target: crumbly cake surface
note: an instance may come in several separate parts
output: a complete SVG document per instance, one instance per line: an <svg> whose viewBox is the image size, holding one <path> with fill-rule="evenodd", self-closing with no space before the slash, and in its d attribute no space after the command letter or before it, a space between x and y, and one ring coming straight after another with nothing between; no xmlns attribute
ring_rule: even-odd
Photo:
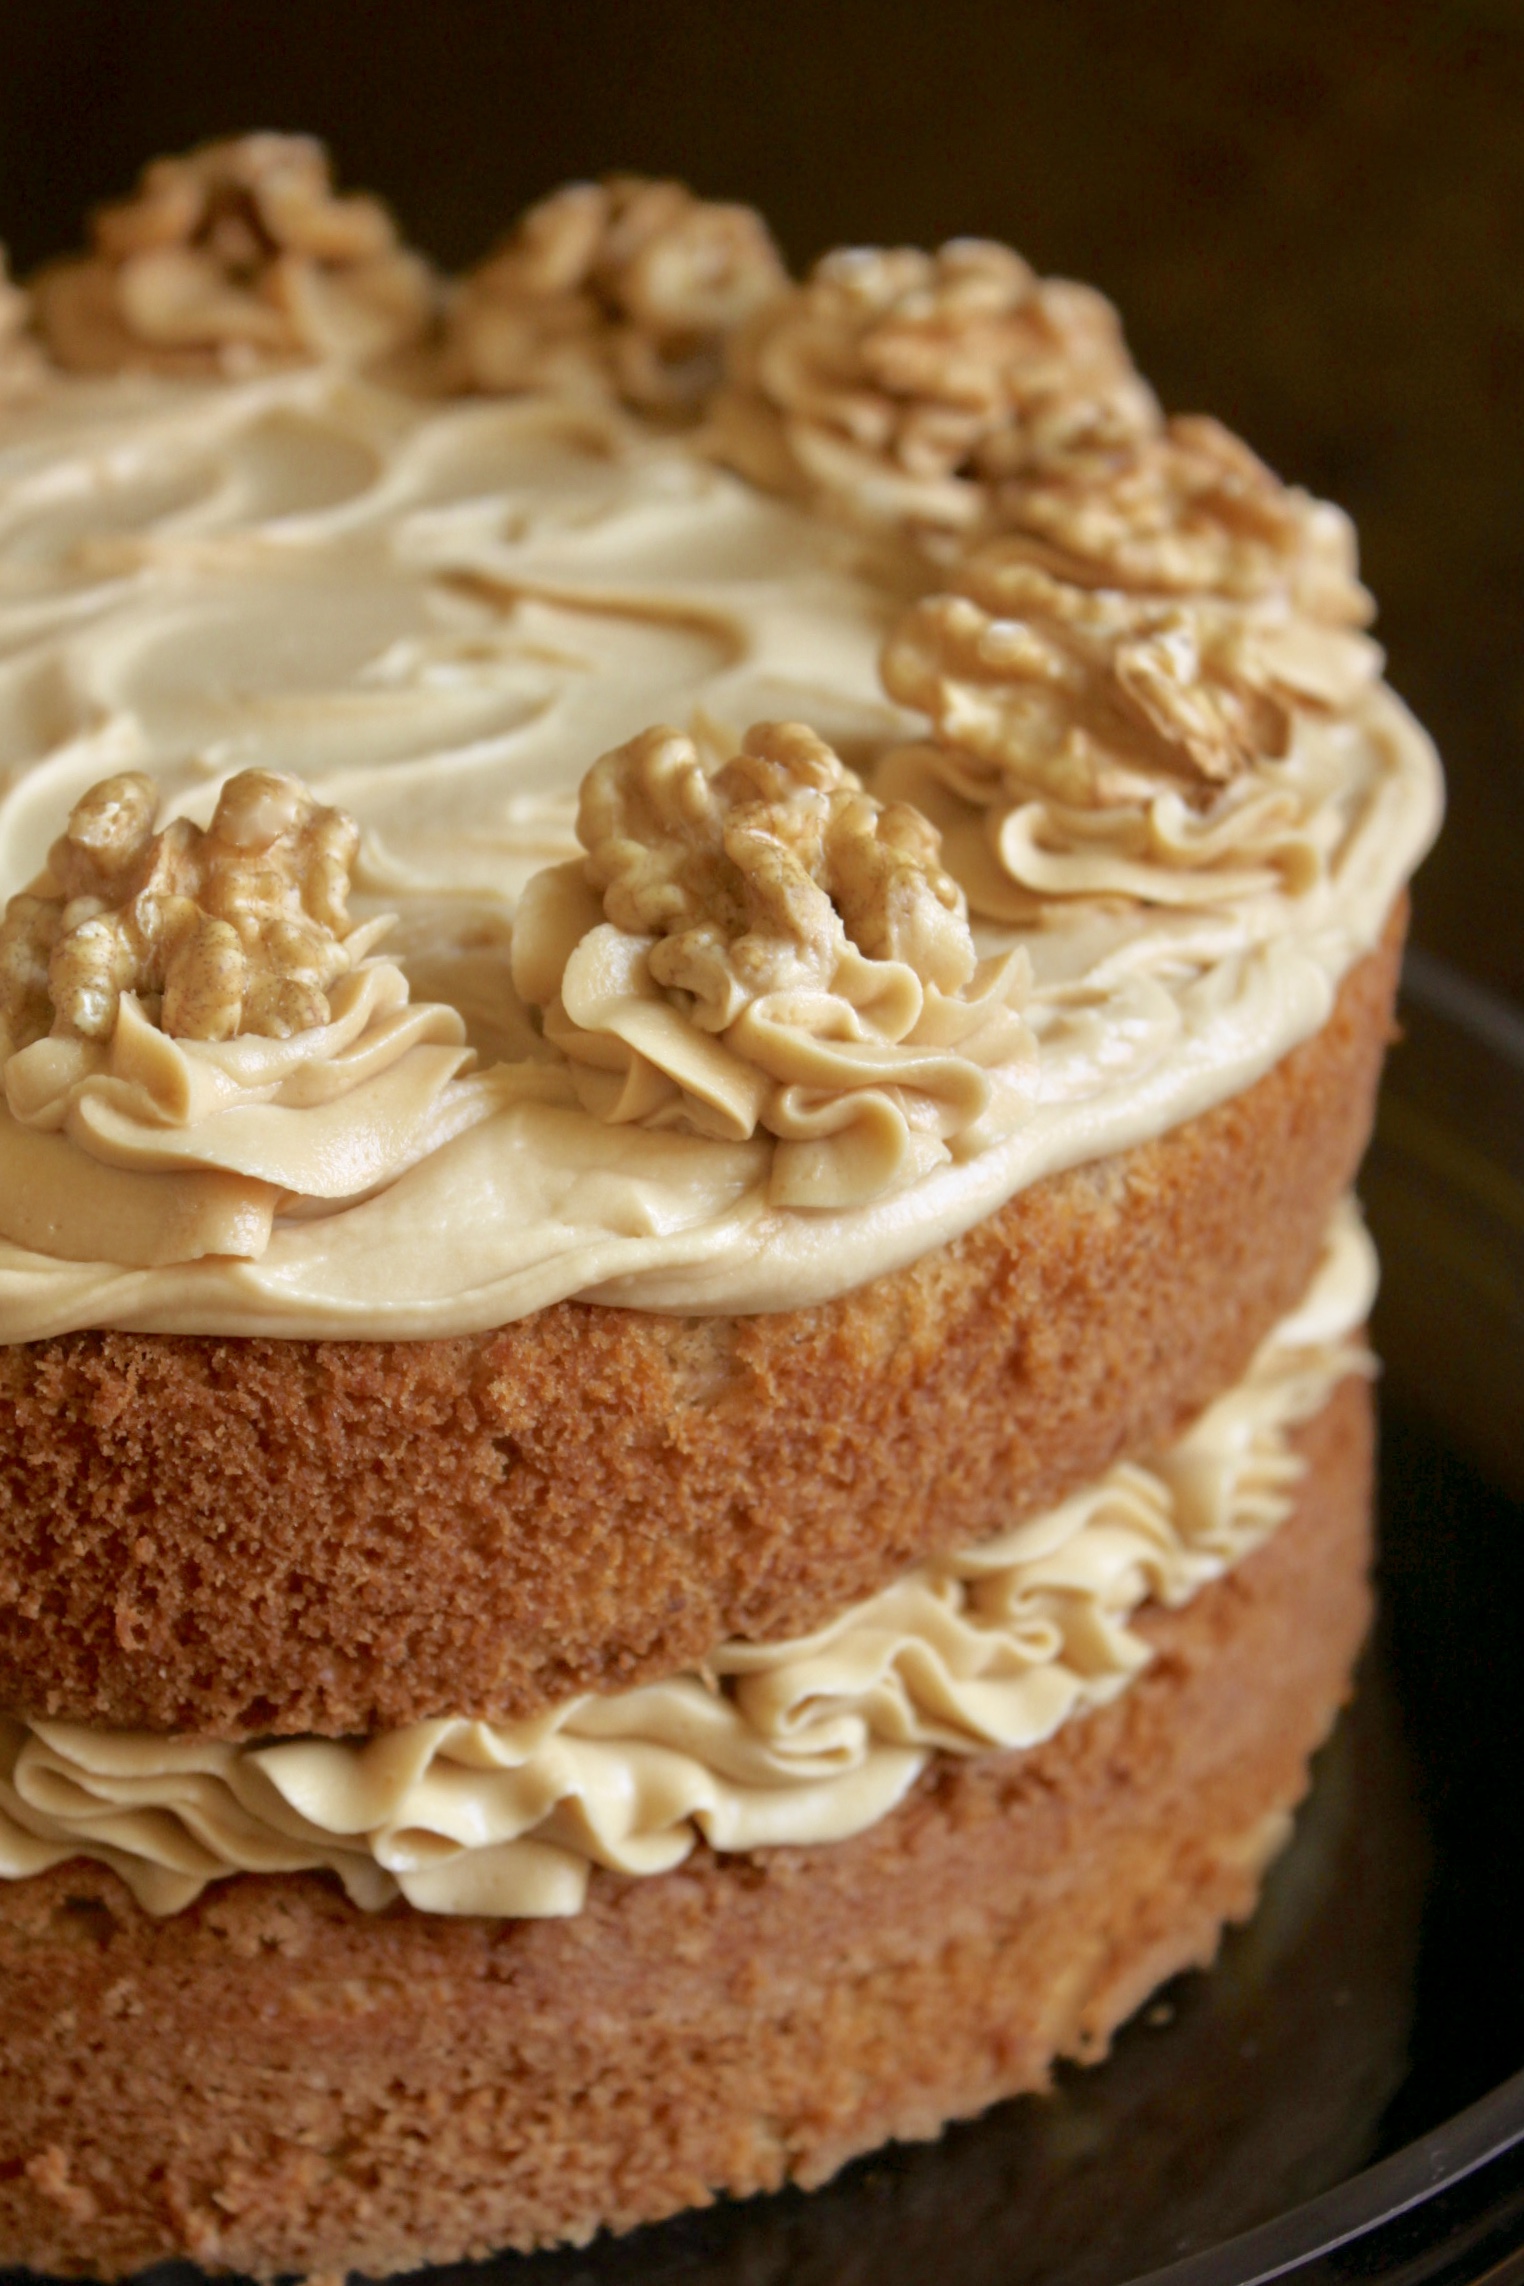
<svg viewBox="0 0 1524 2286"><path fill-rule="evenodd" d="M79 1863L0 1891L0 2080L0 2249L43 2270L117 2275L176 2252L233 2269L394 2268L633 2225L709 2197L824 2179L854 2153L1043 2084L1055 2054L1093 2059L1150 1988L1181 1965L1211 1959L1221 1924L1253 1907L1265 1835L1304 1788L1307 1757L1333 1720L1367 1616L1370 1392L1350 1380L1296 1439L1309 1464L1294 1514L1259 1552L1180 1611L1145 1618L1156 1659L1124 1697L1030 1753L935 1765L901 1810L852 1842L720 1861L705 1853L656 1883L597 1876L586 1913L570 1921L502 1923L356 1911L321 1876L234 1880L167 1922L147 1919L111 1874Z"/></svg>

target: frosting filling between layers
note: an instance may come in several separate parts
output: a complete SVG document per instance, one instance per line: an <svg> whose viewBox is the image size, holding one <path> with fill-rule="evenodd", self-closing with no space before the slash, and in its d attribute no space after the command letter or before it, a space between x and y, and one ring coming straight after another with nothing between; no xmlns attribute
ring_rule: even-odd
<svg viewBox="0 0 1524 2286"><path fill-rule="evenodd" d="M1028 1748L1124 1690L1150 1656L1131 1620L1149 1602L1178 1606L1252 1552L1289 1515L1301 1469L1290 1432L1319 1412L1344 1376L1373 1370L1361 1333L1375 1290L1375 1255L1353 1202L1343 1204L1303 1303L1262 1343L1241 1383L1216 1400L1168 1451L1115 1465L1096 1484L996 1539L923 1565L810 1636L777 1644L725 1643L699 1671L608 1697L583 1696L517 1724L438 1719L365 1740L305 1739L258 1747L0 1717L0 1878L24 1878L81 1854L109 1864L151 1913L179 1911L209 1883L234 1873L332 1869L356 1905L377 1910L400 1895L424 1911L527 1918L577 1913L594 1864L639 1877L671 1870L703 1839L720 1852L843 1839L872 1825L900 1801L933 1756Z"/></svg>
<svg viewBox="0 0 1524 2286"><path fill-rule="evenodd" d="M386 946L419 1000L460 1009L480 1073L441 1082L440 1118L351 1102L348 1193L316 1193L299 1153L260 1155L253 1227L195 1261L145 1260L113 1232L101 1175L90 1228L60 1186L52 1223L0 1239L0 1340L30 1340L93 1324L151 1332L417 1338L480 1331L571 1296L674 1311L745 1313L819 1302L933 1250L1045 1175L1133 1145L1242 1090L1326 1020L1341 976L1369 949L1438 822L1438 772L1429 743L1394 696L1374 684L1339 713L1299 720L1292 749L1198 828L1163 806L1103 823L1018 809L999 828L1043 898L1031 924L978 926L981 957L1024 950L1031 964L1024 1068L950 1158L901 1153L912 1178L861 1204L798 1206L775 1181L776 1143L605 1123L513 989L511 919L529 877L574 857L575 787L594 757L650 722L672 721L716 760L759 718L804 719L871 781L876 757L924 727L884 697L877 655L899 613L933 576L906 546L863 538L754 488L613 411L544 399L429 406L320 368L209 388L138 379L53 382L9 417L0 454L0 896L33 878L67 805L108 772L148 770L175 810L204 823L228 777L251 766L294 770L361 822L356 915L398 914ZM162 1174L118 1161L110 1172L187 1192L223 1181L196 1160L194 1131L152 1137ZM42 1147L79 1148L26 1127L13 1106L0 1115L0 1190L19 1191ZM1235 858L1209 893L1215 833Z"/></svg>

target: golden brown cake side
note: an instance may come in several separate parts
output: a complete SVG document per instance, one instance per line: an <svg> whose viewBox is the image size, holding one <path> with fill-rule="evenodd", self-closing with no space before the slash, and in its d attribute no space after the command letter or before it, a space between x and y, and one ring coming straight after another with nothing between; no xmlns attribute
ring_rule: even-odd
<svg viewBox="0 0 1524 2286"><path fill-rule="evenodd" d="M1378 950L1350 972L1328 1024L1245 1093L1130 1153L1038 1183L961 1240L834 1303L752 1319L691 1319L567 1303L483 1337L401 1344L247 1341L86 1333L0 1351L0 1703L17 1714L220 1735L370 1731L440 1714L519 1715L585 1688L612 1690L688 1666L725 1637L803 1633L935 1549L971 1543L1083 1485L1125 1452L1163 1443L1242 1372L1255 1345L1304 1290L1332 1210L1363 1152L1390 1019L1405 906Z"/></svg>
<svg viewBox="0 0 1524 2286"><path fill-rule="evenodd" d="M1267 1831L1304 1789L1307 1758L1333 1720L1368 1614L1370 1392L1351 1379L1296 1439L1309 1464L1293 1516L1260 1551L1182 1610L1143 1621L1157 1657L1127 1694L1030 1753L935 1764L907 1803L872 1831L834 1847L709 1856L651 1883L597 1875L586 1912L571 1921L502 1923L354 1910L321 1876L234 1880L178 1918L148 1920L110 1873L79 1863L0 1890L0 2083L0 2259L111 2276L175 2252L238 2268L399 2267L638 2223L727 2191L816 2182L887 2136L921 2136L1004 2095L1044 2085L1054 2055L1094 2058L1149 1989L1179 1966L1211 1959L1221 1923L1251 1910Z"/></svg>

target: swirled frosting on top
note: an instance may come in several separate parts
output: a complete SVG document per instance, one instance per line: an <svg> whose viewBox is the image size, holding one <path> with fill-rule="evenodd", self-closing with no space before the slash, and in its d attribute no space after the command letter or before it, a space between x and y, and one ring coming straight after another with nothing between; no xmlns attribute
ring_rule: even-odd
<svg viewBox="0 0 1524 2286"><path fill-rule="evenodd" d="M1375 1290L1375 1256L1352 1203L1336 1214L1317 1273L1300 1307L1263 1342L1246 1375L1164 1452L1117 1464L1093 1486L988 1543L925 1563L805 1639L723 1645L701 1671L604 1698L583 1696L516 1724L440 1719L356 1742L306 1739L255 1747L0 1717L0 1878L23 1878L81 1854L112 1865L150 1912L175 1912L229 1873L331 1869L361 1908L378 1909L400 1894L426 1912L551 1917L580 1910L594 1865L637 1877L670 1871L703 1839L719 1852L844 1839L874 1824L900 1801L933 1756L1029 1748L1126 1689L1152 1656L1133 1620L1147 1602L1176 1608L1250 1554L1289 1514L1303 1465L1289 1440L1347 1374L1372 1369L1359 1334Z"/></svg>
<svg viewBox="0 0 1524 2286"><path fill-rule="evenodd" d="M384 955L420 1001L455 1011L479 1070L450 1078L472 1115L373 1182L309 1191L303 1212L272 1211L262 1242L155 1260L47 1215L0 1234L0 1338L21 1341L84 1325L230 1334L424 1336L484 1329L570 1295L682 1311L757 1311L817 1301L931 1250L1046 1173L1127 1146L1239 1091L1326 1019L1341 976L1370 945L1438 821L1433 751L1401 706L1365 669L1333 704L1274 689L1281 743L1256 736L1254 768L1202 802L1183 779L1092 808L1044 785L1038 821L1024 797L976 798L986 766L921 689L891 698L878 669L885 642L950 579L906 539L768 493L612 405L576 400L421 402L329 362L232 382L51 376L0 414L0 897L26 888L81 794L123 772L153 776L168 818L207 824L226 782L248 768L293 774L360 824L352 910L357 926L395 914ZM922 800L972 912L971 952L1010 992L917 978L922 1001L985 1007L987 1052L896 1026L855 1044L806 1025L774 1026L759 997L731 1015L756 1035L757 1057L738 1058L756 1114L726 1113L631 1041L593 952L610 891L577 875L584 927L537 887L515 943L515 914L533 877L589 859L576 834L578 788L590 765L663 723L720 773L754 724L807 724L877 803L904 798L877 773L891 749L932 751ZM83 1164L175 1190L210 1176L178 1162L164 1106L248 1082L267 1121L290 1107L296 1073L243 1072L266 1048L235 1037L196 1056L197 1080L129 1020L103 1067L40 1073L10 1103L15 1138L98 1154ZM786 1059L854 1047L959 1066L953 1093L880 1068L871 1086L816 1090ZM895 1151L845 1177L818 1129L877 1092ZM659 988L688 1042L736 1053L683 982ZM653 1116L611 1118L603 1039L650 1093ZM572 998L534 954L559 929ZM1003 886L996 910L980 892L993 849ZM280 1168L250 1159L237 1179L281 1184ZM1006 602L963 600L1003 626ZM865 966L904 967L857 940Z"/></svg>

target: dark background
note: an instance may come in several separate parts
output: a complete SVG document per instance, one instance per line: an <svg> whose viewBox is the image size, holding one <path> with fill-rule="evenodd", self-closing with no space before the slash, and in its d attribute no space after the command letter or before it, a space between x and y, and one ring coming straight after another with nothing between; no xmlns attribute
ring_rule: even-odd
<svg viewBox="0 0 1524 2286"><path fill-rule="evenodd" d="M1524 123L1524 6L1517 0L1324 0L1323 6L1259 0L1012 0L812 0L810 5L732 5L710 0L0 0L0 229L20 270L76 242L86 206L122 191L151 154L249 126L305 127L331 140L345 182L386 192L411 236L447 265L474 259L524 203L566 176L622 167L683 174L700 189L762 204L796 263L841 240L933 241L968 231L1007 237L1042 268L1094 279L1121 303L1139 360L1171 407L1211 409L1240 429L1284 473L1340 500L1357 515L1394 681L1435 730L1452 774L1452 829L1418 889L1420 940L1524 999Z"/></svg>

